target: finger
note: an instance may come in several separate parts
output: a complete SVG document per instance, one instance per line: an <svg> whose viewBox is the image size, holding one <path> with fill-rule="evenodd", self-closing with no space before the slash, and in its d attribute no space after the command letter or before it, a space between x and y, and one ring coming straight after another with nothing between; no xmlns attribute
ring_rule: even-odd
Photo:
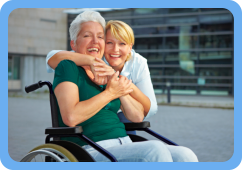
<svg viewBox="0 0 242 170"><path fill-rule="evenodd" d="M126 87L129 82L128 78L124 76L121 76L123 82Z"/></svg>
<svg viewBox="0 0 242 170"><path fill-rule="evenodd" d="M95 60L100 62L106 64L102 59L96 57Z"/></svg>
<svg viewBox="0 0 242 170"><path fill-rule="evenodd" d="M107 76L105 79L105 83L103 84L107 84L108 80Z"/></svg>
<svg viewBox="0 0 242 170"><path fill-rule="evenodd" d="M131 85L131 83L129 79L127 78L126 77L127 85L129 88Z"/></svg>
<svg viewBox="0 0 242 170"><path fill-rule="evenodd" d="M128 89L129 93L133 92L133 89L129 89L129 91Z"/></svg>
<svg viewBox="0 0 242 170"><path fill-rule="evenodd" d="M105 68L96 68L93 70L98 71L104 71L102 72L107 71L111 71L109 69Z"/></svg>
<svg viewBox="0 0 242 170"><path fill-rule="evenodd" d="M111 79L115 80L113 79L117 80L119 73L119 71L118 71L114 74L113 75L111 78Z"/></svg>
<svg viewBox="0 0 242 170"><path fill-rule="evenodd" d="M105 64L103 63L93 63L93 66L105 66Z"/></svg>
<svg viewBox="0 0 242 170"><path fill-rule="evenodd" d="M97 76L94 77L94 82L97 84L99 84L99 77Z"/></svg>
<svg viewBox="0 0 242 170"><path fill-rule="evenodd" d="M132 80L128 80L128 82L127 86L130 87L132 83Z"/></svg>
<svg viewBox="0 0 242 170"><path fill-rule="evenodd" d="M127 92L124 94L128 94L134 91L133 90L133 89L129 89L125 91Z"/></svg>
<svg viewBox="0 0 242 170"><path fill-rule="evenodd" d="M125 77L121 75L119 76L120 80L119 79L120 83L125 83L123 84L127 83L125 81Z"/></svg>
<svg viewBox="0 0 242 170"><path fill-rule="evenodd" d="M112 76L114 74L111 70L111 72L99 73L98 76Z"/></svg>

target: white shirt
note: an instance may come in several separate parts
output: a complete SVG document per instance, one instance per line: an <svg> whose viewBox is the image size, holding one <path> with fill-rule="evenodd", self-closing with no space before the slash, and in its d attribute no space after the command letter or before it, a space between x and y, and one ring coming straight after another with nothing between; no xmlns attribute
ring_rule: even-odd
<svg viewBox="0 0 242 170"><path fill-rule="evenodd" d="M151 81L149 69L147 63L147 59L146 59L139 54L132 50L131 53L132 57L129 61L125 62L124 66L120 74L132 80L133 84L135 84L150 100L151 104L150 109L144 120L145 120L155 114L156 114L157 110L158 110L157 103L152 83ZM51 73L55 71L48 65L48 60L55 54L62 50L53 50L47 54L46 60L46 64L47 72ZM104 56L103 59L108 66L109 64L106 60Z"/></svg>

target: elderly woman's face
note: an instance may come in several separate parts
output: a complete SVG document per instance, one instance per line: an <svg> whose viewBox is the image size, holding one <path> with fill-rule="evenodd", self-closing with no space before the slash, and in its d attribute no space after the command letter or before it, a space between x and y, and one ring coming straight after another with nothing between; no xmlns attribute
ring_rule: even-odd
<svg viewBox="0 0 242 170"><path fill-rule="evenodd" d="M83 54L85 54L100 58L102 58L104 51L105 42L104 39L104 32L103 28L99 23L90 21L81 24L81 30L78 35L77 37L76 44L72 41L71 44L72 49L76 52Z"/></svg>

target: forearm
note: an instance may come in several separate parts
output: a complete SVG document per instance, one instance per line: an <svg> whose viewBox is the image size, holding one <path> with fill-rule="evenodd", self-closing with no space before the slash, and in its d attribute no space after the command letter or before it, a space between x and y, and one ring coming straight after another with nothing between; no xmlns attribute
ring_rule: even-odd
<svg viewBox="0 0 242 170"><path fill-rule="evenodd" d="M65 124L71 127L73 127L87 120L92 117L97 113L105 106L111 101L115 99L105 91L103 91L103 92L87 100L79 102L71 108L68 109L68 111L63 111L69 116L65 118Z"/></svg>
<svg viewBox="0 0 242 170"><path fill-rule="evenodd" d="M137 88L133 83L131 87L133 90L134 91L130 93L130 96L140 103L140 105L141 103L144 109L144 115L145 117L148 113L150 109L151 103L149 98L138 88Z"/></svg>
<svg viewBox="0 0 242 170"><path fill-rule="evenodd" d="M124 96L120 97L121 104L121 108L126 118L132 122L142 122L144 118L144 109L141 103L140 103L133 98L129 95Z"/></svg>
<svg viewBox="0 0 242 170"><path fill-rule="evenodd" d="M57 66L61 61L67 59L65 60L70 60L74 62L77 66L90 66L92 59L94 62L95 58L95 57L83 54L67 51L61 51L55 54L48 60L48 64L51 68L55 69Z"/></svg>

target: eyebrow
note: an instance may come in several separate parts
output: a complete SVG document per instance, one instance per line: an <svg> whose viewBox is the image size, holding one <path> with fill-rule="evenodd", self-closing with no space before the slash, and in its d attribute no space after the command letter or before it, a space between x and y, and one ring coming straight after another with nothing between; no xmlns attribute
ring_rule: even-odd
<svg viewBox="0 0 242 170"><path fill-rule="evenodd" d="M96 34L104 34L104 32L99 32ZM92 32L88 31L84 32L85 33L91 33L92 35Z"/></svg>

